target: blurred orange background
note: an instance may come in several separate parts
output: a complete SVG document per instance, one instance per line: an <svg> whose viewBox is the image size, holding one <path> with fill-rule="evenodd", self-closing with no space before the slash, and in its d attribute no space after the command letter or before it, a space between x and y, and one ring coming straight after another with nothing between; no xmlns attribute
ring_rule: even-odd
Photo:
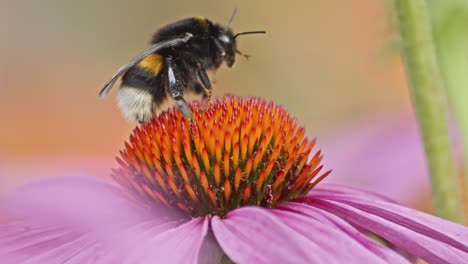
<svg viewBox="0 0 468 264"><path fill-rule="evenodd" d="M148 0L126 1L105 0L99 1L20 0L16 1L0 1L2 40L0 44L0 194L32 178L59 175L70 171L106 177L114 163L114 158L136 124L128 122L122 118L116 106L115 90L104 100L98 100L97 95L103 85L119 67L148 46L150 36L158 27L188 16L204 16L222 24L226 23L236 5L238 12L232 26L235 31L266 29L268 34L239 38L239 50L252 55L249 61L239 58L233 70L223 66L215 76L215 96L227 93L265 97L285 106L306 128L310 136L325 137L344 126L389 115L404 115L413 117L400 58L391 50L392 34L390 12L386 1L361 0L357 1L244 1L162 1Z"/></svg>

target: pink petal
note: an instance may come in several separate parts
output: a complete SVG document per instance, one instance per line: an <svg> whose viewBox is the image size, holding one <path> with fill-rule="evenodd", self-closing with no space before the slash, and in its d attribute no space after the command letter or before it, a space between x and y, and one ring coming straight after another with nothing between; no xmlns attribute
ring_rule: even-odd
<svg viewBox="0 0 468 264"><path fill-rule="evenodd" d="M0 257L1 263L64 263L110 263L146 263L159 260L169 263L181 263L180 256L188 256L192 259L197 260L201 242L196 240L203 240L204 234L199 235L195 233L194 239L190 238L192 234L183 229L187 226L183 220L173 221L163 223L152 220L121 230L105 239L96 239L94 233L72 231L68 228L25 228L23 224L13 224L0 226ZM208 225L207 223L199 227L202 232L206 232ZM192 225L196 225L198 221L192 221ZM135 255L139 256L135 260Z"/></svg>
<svg viewBox="0 0 468 264"><path fill-rule="evenodd" d="M186 223L186 220L179 220L163 222L159 221L148 220L131 227L119 230L114 234L113 234L107 239L99 242L105 242L106 250L105 254L101 254L103 263L110 263L123 262L124 259L127 259L131 256L137 254L136 252L141 252L141 250L146 243L155 237L168 231L173 230ZM138 263L135 260L134 263Z"/></svg>
<svg viewBox="0 0 468 264"><path fill-rule="evenodd" d="M223 219L216 216L212 218L212 227L214 235L223 250L230 259L236 263L339 263L334 260L334 255L332 251L326 251L308 237L296 231L281 221L280 218L272 213L267 209L259 207L242 207L231 212Z"/></svg>
<svg viewBox="0 0 468 264"><path fill-rule="evenodd" d="M321 140L323 153L325 153L326 166L333 169L332 175L326 179L326 182L344 184L379 193L396 199L401 202L415 202L423 194L429 192L426 164L424 158L424 152L416 122L413 117L402 117L381 118L374 120L369 120L362 124L356 125L347 129L343 129L337 134Z"/></svg>
<svg viewBox="0 0 468 264"><path fill-rule="evenodd" d="M81 177L60 177L47 179L28 184L19 188L13 193L6 198L2 205L15 219L30 220L37 224L42 223L49 225L53 225L78 227L82 229L93 229L104 228L111 229L126 223L135 223L143 216L140 210L124 198L118 186L97 178L80 176Z"/></svg>
<svg viewBox="0 0 468 264"><path fill-rule="evenodd" d="M334 245L333 249L337 258L351 253L350 258L357 260L359 255L363 261L369 263L404 263L408 262L412 263L414 259L408 260L393 250L370 239L364 235L352 225L337 216L330 213L306 204L302 204L293 202L289 202L280 205L275 211L280 210L300 215L307 219L311 219L326 227L334 232L341 232L341 234L334 234L332 239L328 236L328 240ZM314 240L316 232L311 230L310 226L300 225L294 225L295 227L304 229L303 234L308 233ZM284 218L285 222L290 219ZM312 225L316 226L317 224Z"/></svg>
<svg viewBox="0 0 468 264"><path fill-rule="evenodd" d="M131 236L129 241L133 246L129 255L118 258L114 261L109 263L115 263L115 261L122 261L124 263L185 263L197 263L200 256L200 252L209 228L209 218L196 218L183 224L156 234L150 234L153 232L143 232L146 238L135 236ZM127 240L128 237L120 237L119 240Z"/></svg>
<svg viewBox="0 0 468 264"><path fill-rule="evenodd" d="M336 194L348 194L346 195L352 194L357 196L386 201L397 204L399 202L392 199L379 193L374 192L370 191L366 191L361 189L347 186L335 184L321 183L323 184L320 184L319 188L314 188L310 193L317 194L323 193L327 194L331 193Z"/></svg>
<svg viewBox="0 0 468 264"><path fill-rule="evenodd" d="M106 181L90 177L60 177L29 184L20 188L1 203L14 219L23 221L17 224L8 224L0 225L0 256L3 263L18 263L18 260L34 263L63 263L64 259L74 263L95 263L97 258L108 259L117 256L125 257L133 254L135 246L138 242L150 241L161 234L166 233L176 233L177 228L185 222L180 216L156 207L149 210L138 207L132 202L126 199L119 187ZM194 245L196 239L203 240L204 234L198 234L189 242ZM181 243L185 250L190 253L193 248ZM203 230L207 230L207 224L203 224ZM192 252L193 258L197 256Z"/></svg>
<svg viewBox="0 0 468 264"><path fill-rule="evenodd" d="M48 225L53 225L77 227L82 230L106 230L110 231L114 228L120 229L124 225L132 226L146 219L159 219L163 222L169 219L180 219L181 216L161 207L154 206L150 210L138 206L126 198L119 186L110 181L94 177L78 176L66 176L46 179L27 184L19 188L5 199L0 205L16 219L31 220L35 223L44 223Z"/></svg>
<svg viewBox="0 0 468 264"><path fill-rule="evenodd" d="M409 208L386 201L375 199L371 199L361 195L331 192L317 188L311 192L307 198L299 200L309 204L330 212L350 222L382 237L397 246L431 263L465 263L468 258L468 228Z"/></svg>
<svg viewBox="0 0 468 264"><path fill-rule="evenodd" d="M85 234L59 228L45 227L25 227L21 225L12 225L5 225L0 228L0 257L1 263L9 264L12 263L62 263L85 251L95 250L94 254L87 256L94 258L98 255L97 248L97 244ZM86 260L82 258L82 263Z"/></svg>
<svg viewBox="0 0 468 264"><path fill-rule="evenodd" d="M210 231L205 238L205 239L199 254L198 263L203 264L214 264L225 263L227 258L217 241L213 234L211 230Z"/></svg>

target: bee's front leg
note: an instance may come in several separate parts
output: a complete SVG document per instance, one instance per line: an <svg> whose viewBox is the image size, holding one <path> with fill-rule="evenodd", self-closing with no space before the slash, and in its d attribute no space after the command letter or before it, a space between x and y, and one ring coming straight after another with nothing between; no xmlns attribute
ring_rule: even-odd
<svg viewBox="0 0 468 264"><path fill-rule="evenodd" d="M204 68L201 63L198 63L197 66L197 70L198 76L201 82L206 89L211 90L212 88L211 82L207 74L205 69Z"/></svg>
<svg viewBox="0 0 468 264"><path fill-rule="evenodd" d="M206 101L208 105L210 101L212 96L212 87L211 82L207 74L205 69L202 65L201 63L197 63L197 69L198 77L203 86L206 90L207 95L206 100ZM206 104L204 104L203 108L206 108Z"/></svg>

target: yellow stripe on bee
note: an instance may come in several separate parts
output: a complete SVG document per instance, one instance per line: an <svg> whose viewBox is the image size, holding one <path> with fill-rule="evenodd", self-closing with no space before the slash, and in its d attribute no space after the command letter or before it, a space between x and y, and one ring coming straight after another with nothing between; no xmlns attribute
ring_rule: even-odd
<svg viewBox="0 0 468 264"><path fill-rule="evenodd" d="M161 55L157 54L150 54L137 64L141 68L142 68L155 75L158 75L161 70L162 70L163 64L163 59Z"/></svg>
<svg viewBox="0 0 468 264"><path fill-rule="evenodd" d="M205 32L207 32L209 28L208 22L207 22L206 18L199 16L194 18L199 24Z"/></svg>

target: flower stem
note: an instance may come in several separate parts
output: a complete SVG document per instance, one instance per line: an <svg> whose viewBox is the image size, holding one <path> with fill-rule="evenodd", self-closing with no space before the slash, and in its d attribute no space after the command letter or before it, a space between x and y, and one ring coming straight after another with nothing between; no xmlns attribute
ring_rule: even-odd
<svg viewBox="0 0 468 264"><path fill-rule="evenodd" d="M429 0L428 4L431 16L433 32L439 65L451 105L456 118L463 145L463 152L465 173L462 174L463 186L463 198L465 209L465 222L468 218L468 173L465 172L468 168L468 118L465 117L468 112L468 89L465 88L468 81L468 60L465 59L468 57L468 29L466 26L468 22L468 2L461 0L448 1L442 2L438 0Z"/></svg>
<svg viewBox="0 0 468 264"><path fill-rule="evenodd" d="M463 207L461 203L457 173L450 146L448 133L447 106L443 85L438 66L433 40L426 0L395 0L395 6L398 24L403 46L402 50L412 96L425 148L431 182L434 208L437 215L456 222L463 222Z"/></svg>

